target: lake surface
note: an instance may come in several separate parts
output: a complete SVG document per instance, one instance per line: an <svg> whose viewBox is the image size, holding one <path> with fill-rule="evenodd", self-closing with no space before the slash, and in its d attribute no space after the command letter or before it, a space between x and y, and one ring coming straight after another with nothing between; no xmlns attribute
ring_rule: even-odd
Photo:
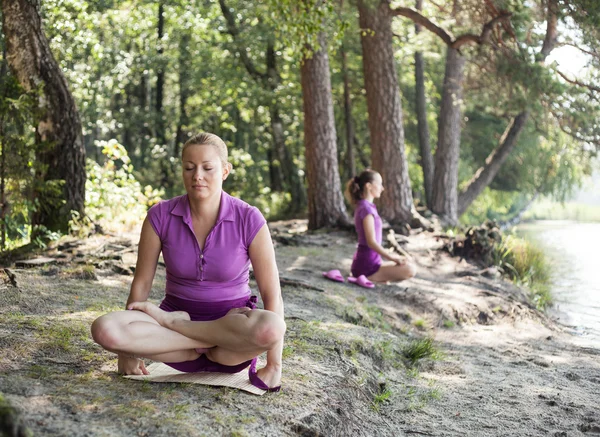
<svg viewBox="0 0 600 437"><path fill-rule="evenodd" d="M551 276L552 280L551 289L555 304L553 308L549 310L549 315L560 322L573 328L573 332L600 345L600 223L582 223L567 221L539 221L522 224L517 227L517 234L537 245L548 257L552 266Z"/></svg>

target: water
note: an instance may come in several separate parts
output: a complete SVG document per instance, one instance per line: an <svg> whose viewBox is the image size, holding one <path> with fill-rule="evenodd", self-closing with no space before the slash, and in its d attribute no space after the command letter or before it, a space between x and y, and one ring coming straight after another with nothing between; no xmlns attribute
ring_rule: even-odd
<svg viewBox="0 0 600 437"><path fill-rule="evenodd" d="M550 316L556 319L560 322L573 328L575 332L600 345L600 223L582 223L567 221L538 221L519 225L517 229L518 234L537 245L547 256L552 265L551 276L551 290L555 305L549 311Z"/></svg>

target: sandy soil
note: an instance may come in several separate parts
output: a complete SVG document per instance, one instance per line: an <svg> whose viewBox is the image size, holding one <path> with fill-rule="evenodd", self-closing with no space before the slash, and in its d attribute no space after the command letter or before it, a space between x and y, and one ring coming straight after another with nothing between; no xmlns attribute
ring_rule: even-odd
<svg viewBox="0 0 600 437"><path fill-rule="evenodd" d="M12 404L35 435L94 436L177 436L181 435L272 436L392 436L415 435L448 436L577 436L600 435L600 345L586 344L532 308L521 290L498 278L486 278L476 266L451 258L440 249L444 241L429 233L412 234L404 248L414 256L420 268L416 278L399 284L377 286L374 290L324 280L320 272L337 267L347 275L355 242L353 234L340 231L304 233L305 222L281 222L271 224L282 279L288 329L284 357L284 391L259 397L230 389L178 384L149 384L123 379L116 374L116 359L90 341L90 322L102 313L121 308L127 295L136 248L127 236L101 236L82 241L62 242L61 251L49 251L47 255L61 256L59 264L36 268L0 270L0 393ZM410 362L409 347L426 344L425 338L433 338L434 349L426 349L430 356ZM160 267L150 299L158 303L164 288L164 269Z"/></svg>

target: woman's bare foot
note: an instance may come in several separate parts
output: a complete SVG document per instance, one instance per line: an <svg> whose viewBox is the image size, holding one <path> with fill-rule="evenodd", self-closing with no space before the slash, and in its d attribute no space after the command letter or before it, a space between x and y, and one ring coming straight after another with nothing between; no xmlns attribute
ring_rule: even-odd
<svg viewBox="0 0 600 437"><path fill-rule="evenodd" d="M157 306L147 301L142 302L134 302L129 305L127 309L141 311L147 314L156 320L162 327L168 327L178 320L190 321L191 319L187 312L181 311L168 312L161 309Z"/></svg>

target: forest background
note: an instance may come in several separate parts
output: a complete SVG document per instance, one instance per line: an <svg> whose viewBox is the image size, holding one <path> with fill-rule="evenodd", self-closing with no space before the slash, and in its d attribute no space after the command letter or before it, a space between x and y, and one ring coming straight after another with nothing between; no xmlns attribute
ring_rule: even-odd
<svg viewBox="0 0 600 437"><path fill-rule="evenodd" d="M598 99L600 6L592 0L446 0L406 2L370 1L220 1L3 0L0 77L0 248L11 249L32 239L40 244L69 230L81 233L136 223L155 201L183 193L179 172L179 156L183 142L197 131L215 132L227 142L234 171L224 186L227 191L259 207L269 219L308 216L310 229L348 224L349 207L342 198L344 181L368 166L382 173L386 190L380 204L381 215L393 224L423 226L433 212L445 225L509 219L518 215L541 195L564 201L591 172L599 146ZM576 74L558 65L551 53L565 46L584 56L585 64Z"/></svg>

